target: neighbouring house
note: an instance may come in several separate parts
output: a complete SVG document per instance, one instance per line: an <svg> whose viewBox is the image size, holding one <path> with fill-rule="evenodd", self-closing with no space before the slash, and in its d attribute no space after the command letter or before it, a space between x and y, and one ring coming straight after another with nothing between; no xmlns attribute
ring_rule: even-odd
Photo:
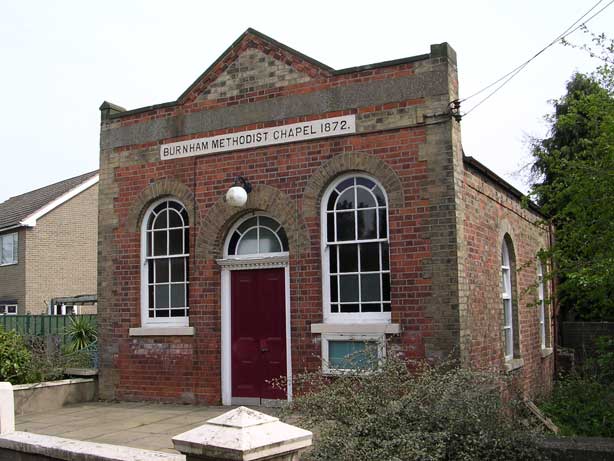
<svg viewBox="0 0 614 461"><path fill-rule="evenodd" d="M10 198L0 205L0 315L38 314L94 313L96 289L98 184L99 178L98 171L94 171ZM78 295L89 295L83 303L52 303L53 298L74 297Z"/></svg>
<svg viewBox="0 0 614 461"><path fill-rule="evenodd" d="M521 193L477 161L464 155L453 102L459 97L455 53L447 43L432 45L428 54L337 71L250 28L175 101L132 110L106 102L101 105L98 310L101 397L232 404L259 404L292 397L292 375L307 369L340 374L356 366L347 355L399 351L414 359L458 358L464 366L500 369L512 374L527 396L550 388L553 376L552 334L555 324L547 302L546 261L539 261L538 252L549 245L549 229L540 225L541 215L536 206L521 207ZM271 387L270 380L280 376L290 378L285 389Z"/></svg>

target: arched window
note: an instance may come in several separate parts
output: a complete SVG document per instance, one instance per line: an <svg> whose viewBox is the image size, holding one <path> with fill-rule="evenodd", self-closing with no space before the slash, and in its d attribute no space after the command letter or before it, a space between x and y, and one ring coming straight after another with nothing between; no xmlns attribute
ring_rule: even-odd
<svg viewBox="0 0 614 461"><path fill-rule="evenodd" d="M509 234L505 234L502 242L501 251L501 295L503 311L503 324L502 328L504 343L504 356L508 369L514 369L522 365L522 360L520 356L519 308L518 304L517 285L516 261L514 248L512 240Z"/></svg>
<svg viewBox="0 0 614 461"><path fill-rule="evenodd" d="M143 232L142 311L143 324L163 324L188 325L189 303L189 284L188 269L189 247L189 219L185 207L179 202L173 199L164 199L158 201L151 206L145 215L143 222Z"/></svg>
<svg viewBox="0 0 614 461"><path fill-rule="evenodd" d="M240 222L233 231L228 242L227 253L228 256L263 255L277 253L288 252L288 241L286 233L282 225L275 220L269 217L261 215L257 215L248 218Z"/></svg>
<svg viewBox="0 0 614 461"><path fill-rule="evenodd" d="M513 357L514 346L513 339L514 332L513 329L513 315L512 294L511 271L510 253L508 246L508 242L504 238L502 246L501 265L502 291L501 298L502 296L504 319L503 326L505 359L510 361Z"/></svg>
<svg viewBox="0 0 614 461"><path fill-rule="evenodd" d="M361 175L353 174L341 177L328 188L323 197L322 208L322 236L324 315L326 320L389 320L391 307L387 196L381 186L371 178Z"/></svg>

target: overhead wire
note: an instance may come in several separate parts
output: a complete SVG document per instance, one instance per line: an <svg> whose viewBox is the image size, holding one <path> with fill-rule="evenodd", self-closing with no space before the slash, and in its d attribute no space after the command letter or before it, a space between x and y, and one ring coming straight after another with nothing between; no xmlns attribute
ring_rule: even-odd
<svg viewBox="0 0 614 461"><path fill-rule="evenodd" d="M463 117L467 115L478 107L491 97L524 69L528 64L552 46L561 40L570 35L594 18L614 3L614 0L610 0L606 5L580 24L577 24L581 21L605 0L599 0L594 5L572 24L569 26L553 40L527 60L490 84L469 96L457 101L457 105L470 99L480 94L496 85L500 82L503 82L484 98L477 103L461 116Z"/></svg>
<svg viewBox="0 0 614 461"><path fill-rule="evenodd" d="M605 0L599 0L599 1L564 31L532 57L510 71L506 74L501 77L485 87L467 97L461 99L460 102L463 102L474 97L490 88L510 75L526 65L538 56L548 48L563 38L571 28L572 28L588 14Z"/></svg>

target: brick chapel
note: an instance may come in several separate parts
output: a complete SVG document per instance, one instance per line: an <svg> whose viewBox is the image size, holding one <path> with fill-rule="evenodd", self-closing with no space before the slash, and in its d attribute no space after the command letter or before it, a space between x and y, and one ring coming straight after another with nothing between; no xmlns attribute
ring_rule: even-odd
<svg viewBox="0 0 614 461"><path fill-rule="evenodd" d="M550 387L553 375L552 339L555 325L547 299L551 291L543 279L547 265L538 258L539 250L549 246L549 233L536 206L521 207L521 193L462 150L460 124L449 104L458 98L456 52L446 43L431 46L427 54L338 71L249 28L176 101L130 110L105 102L101 107L98 281L100 352L100 389L102 398L233 404L265 404L292 398L292 376L307 369L333 375L352 371L361 364L347 358L375 353L380 357L397 351L412 359L458 359L463 366L496 369L512 374L528 396ZM271 378L289 377L286 389L271 387Z"/></svg>

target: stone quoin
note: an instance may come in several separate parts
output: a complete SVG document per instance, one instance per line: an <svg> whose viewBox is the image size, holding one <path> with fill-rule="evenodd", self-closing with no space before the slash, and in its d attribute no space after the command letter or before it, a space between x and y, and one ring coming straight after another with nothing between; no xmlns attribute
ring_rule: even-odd
<svg viewBox="0 0 614 461"><path fill-rule="evenodd" d="M537 207L521 207L521 193L462 151L459 122L453 117L450 103L458 98L456 52L446 43L432 45L428 54L337 71L249 28L175 101L128 111L106 101L101 107L98 280L100 352L100 393L103 398L234 404L271 404L292 397L292 376L304 370L321 370L332 375L370 364L368 356L402 352L407 358L437 360L453 356L465 367L507 369L528 396L550 388L553 374L552 338L555 325L547 303L541 303L542 293L551 293L538 269L538 252L549 244L549 230L541 225ZM244 207L231 206L224 197L239 177L251 187ZM289 378L284 386L271 386L271 378Z"/></svg>

